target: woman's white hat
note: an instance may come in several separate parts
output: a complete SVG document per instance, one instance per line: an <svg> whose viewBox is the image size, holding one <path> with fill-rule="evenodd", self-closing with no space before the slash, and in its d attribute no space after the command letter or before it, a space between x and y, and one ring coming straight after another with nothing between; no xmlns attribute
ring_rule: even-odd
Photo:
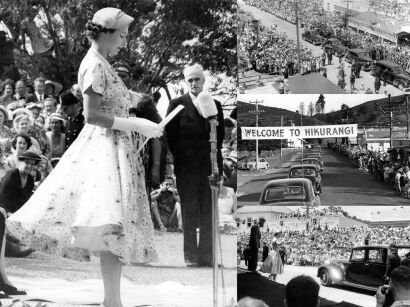
<svg viewBox="0 0 410 307"><path fill-rule="evenodd" d="M65 128L66 124L66 120L58 113L54 113L49 116L49 121L50 123L52 119L60 120Z"/></svg>
<svg viewBox="0 0 410 307"><path fill-rule="evenodd" d="M134 18L126 14L120 9L109 7L98 10L93 16L92 23L99 25L107 29L119 29L133 22Z"/></svg>

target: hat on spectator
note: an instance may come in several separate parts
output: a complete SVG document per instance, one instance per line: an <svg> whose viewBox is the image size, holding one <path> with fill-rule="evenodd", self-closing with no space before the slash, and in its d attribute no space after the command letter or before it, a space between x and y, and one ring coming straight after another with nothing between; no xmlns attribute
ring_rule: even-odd
<svg viewBox="0 0 410 307"><path fill-rule="evenodd" d="M28 120L31 127L34 123L33 121L33 117L26 114L22 114L17 116L16 116L14 120L13 121L13 126L16 131L17 129L17 125L23 120Z"/></svg>
<svg viewBox="0 0 410 307"><path fill-rule="evenodd" d="M49 121L52 122L50 121L54 119L56 120L60 120L65 128L66 122L66 120L58 113L52 113L49 117Z"/></svg>
<svg viewBox="0 0 410 307"><path fill-rule="evenodd" d="M29 109L25 108L19 108L12 111L13 119L14 119L20 115L26 115L30 117L31 119L33 116L33 114Z"/></svg>
<svg viewBox="0 0 410 307"><path fill-rule="evenodd" d="M35 109L35 108L41 111L42 107L36 103L33 102L29 103L26 107L26 109L32 110L30 109Z"/></svg>
<svg viewBox="0 0 410 307"><path fill-rule="evenodd" d="M56 105L58 104L56 103L58 103L56 99L52 97L48 97L44 99L43 103L45 104L46 102L51 101Z"/></svg>
<svg viewBox="0 0 410 307"><path fill-rule="evenodd" d="M62 84L58 82L50 80L46 80L45 83L45 85L52 85L54 89L54 94L56 94L60 92L63 88Z"/></svg>
<svg viewBox="0 0 410 307"><path fill-rule="evenodd" d="M102 27L106 29L119 29L133 22L134 18L126 14L118 8L107 7L99 10L95 13L91 22Z"/></svg>
<svg viewBox="0 0 410 307"><path fill-rule="evenodd" d="M235 163L237 163L237 153L236 151L232 151L229 156L225 158L225 159L233 161Z"/></svg>
<svg viewBox="0 0 410 307"><path fill-rule="evenodd" d="M60 97L61 106L69 106L71 105L78 104L78 100L73 93L69 92L63 93Z"/></svg>
<svg viewBox="0 0 410 307"><path fill-rule="evenodd" d="M25 151L25 152L18 154L17 158L19 159L17 160L33 160L38 162L41 161L41 157L37 154L33 152L29 151Z"/></svg>

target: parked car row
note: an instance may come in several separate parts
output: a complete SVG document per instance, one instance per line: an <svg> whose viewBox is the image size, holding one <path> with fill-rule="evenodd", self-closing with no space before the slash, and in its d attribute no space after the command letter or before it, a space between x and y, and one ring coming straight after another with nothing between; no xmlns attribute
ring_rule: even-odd
<svg viewBox="0 0 410 307"><path fill-rule="evenodd" d="M323 160L320 153L321 150L319 145L309 145L301 159L296 164L289 167L288 178L284 179L278 179L272 180L265 184L262 190L259 203L261 205L305 206L320 206L320 198L319 194L323 192L323 184L321 174L323 172L324 166Z"/></svg>
<svg viewBox="0 0 410 307"><path fill-rule="evenodd" d="M338 57L344 56L347 62L351 63L355 62L361 64L364 71L371 71L372 75L381 79L381 81L391 84L404 92L410 91L410 74L405 71L401 65L391 61L383 60L377 61L373 60L365 50L356 48L352 49L349 49L345 46L336 38L330 37L326 38L319 34L318 30L306 30L302 35L302 39L314 45L320 45L327 54L328 52Z"/></svg>

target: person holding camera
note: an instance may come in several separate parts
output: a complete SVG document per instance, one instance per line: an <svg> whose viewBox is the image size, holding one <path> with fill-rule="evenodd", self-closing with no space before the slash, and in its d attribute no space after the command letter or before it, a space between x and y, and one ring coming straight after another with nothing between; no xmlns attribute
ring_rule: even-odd
<svg viewBox="0 0 410 307"><path fill-rule="evenodd" d="M380 286L375 296L376 298L376 307L410 307L410 268L404 265L400 265L400 266L394 269L391 273L389 285Z"/></svg>
<svg viewBox="0 0 410 307"><path fill-rule="evenodd" d="M167 227L173 227L174 225L178 227L178 231L182 231L182 220L180 202L180 198L177 191L174 187L174 180L172 176L167 176L165 180L161 185L160 189L154 190L151 194L151 204L152 214L156 223L161 231L167 231ZM173 223L176 217L177 223Z"/></svg>

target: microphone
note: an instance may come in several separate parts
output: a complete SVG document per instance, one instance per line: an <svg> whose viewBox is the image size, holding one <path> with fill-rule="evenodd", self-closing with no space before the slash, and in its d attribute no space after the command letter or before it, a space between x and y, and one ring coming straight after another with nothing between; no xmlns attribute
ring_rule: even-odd
<svg viewBox="0 0 410 307"><path fill-rule="evenodd" d="M197 95L198 106L200 111L203 117L208 119L217 115L218 113L215 102L214 101L211 94L207 92L202 92Z"/></svg>

